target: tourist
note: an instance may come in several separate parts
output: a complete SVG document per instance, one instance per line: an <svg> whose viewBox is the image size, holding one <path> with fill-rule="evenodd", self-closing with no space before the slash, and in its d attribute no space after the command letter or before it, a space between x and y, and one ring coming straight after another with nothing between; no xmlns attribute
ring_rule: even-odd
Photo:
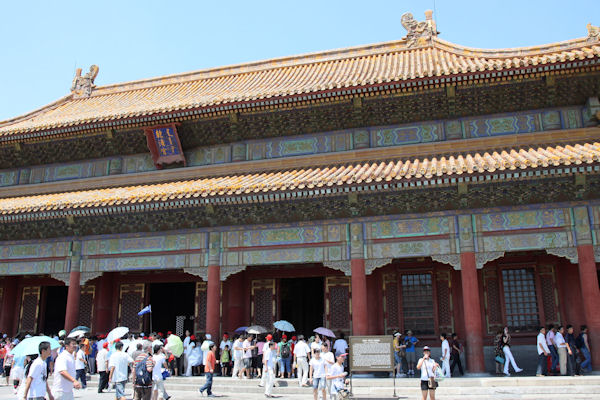
<svg viewBox="0 0 600 400"><path fill-rule="evenodd" d="M341 332L338 332L338 338L335 342L333 347L336 358L340 356L342 354L346 354L348 349L348 344L346 340L345 341L345 336L343 332L339 331Z"/></svg>
<svg viewBox="0 0 600 400"><path fill-rule="evenodd" d="M419 359L416 368L421 371L420 386L421 387L422 399L426 400L428 395L431 400L435 400L435 391L437 386L437 382L435 380L436 372L439 366L431 357L431 352L429 346L423 346L423 357Z"/></svg>
<svg viewBox="0 0 600 400"><path fill-rule="evenodd" d="M200 376L202 372L204 360L206 357L206 353L208 353L208 349L205 353L202 349L202 346L197 344L196 342L190 355L188 360L192 367L191 372L193 376ZM194 335L191 336L194 337ZM191 342L190 345L191 347Z"/></svg>
<svg viewBox="0 0 600 400"><path fill-rule="evenodd" d="M221 351L220 360L221 372L221 376L228 376L230 371L231 363L231 358L230 349L229 345L225 345L223 349Z"/></svg>
<svg viewBox="0 0 600 400"><path fill-rule="evenodd" d="M321 350L316 347L313 351L313 356L309 363L310 368L309 375L309 380L313 387L313 394L314 400L318 400L318 392L321 391L323 400L327 399L326 398L326 379L325 360L321 356Z"/></svg>
<svg viewBox="0 0 600 400"><path fill-rule="evenodd" d="M287 335L283 334L281 341L278 345L278 352L277 357L279 365L279 378L287 378L291 377L291 359L292 353L290 345L287 340Z"/></svg>
<svg viewBox="0 0 600 400"><path fill-rule="evenodd" d="M180 363L179 367L181 372L186 376L190 376L187 371L192 369L188 367L188 356L189 354L188 349L189 345L192 340L190 331L186 329L185 332L185 337L182 342L183 344L183 348L184 352L180 358ZM189 349L190 351L191 353L191 349Z"/></svg>
<svg viewBox="0 0 600 400"><path fill-rule="evenodd" d="M461 354L463 351L463 347L461 343L458 338L458 336L456 333L452 333L451 350L450 356L451 360L450 371L451 375L454 375L454 369L457 365L461 376L465 375L464 373L461 361Z"/></svg>
<svg viewBox="0 0 600 400"><path fill-rule="evenodd" d="M551 362L550 373L554 374L559 363L559 358L557 348L555 342L556 328L554 325L550 324L548 327L546 336L547 344L550 350L551 358Z"/></svg>
<svg viewBox="0 0 600 400"><path fill-rule="evenodd" d="M98 393L102 393L104 389L108 389L108 343L104 342L100 351L98 351L96 358L97 370L99 374Z"/></svg>
<svg viewBox="0 0 600 400"><path fill-rule="evenodd" d="M502 349L502 345L503 329L499 329L493 340L494 352L494 357L496 373L498 375L502 373L503 367L505 362L504 353Z"/></svg>
<svg viewBox="0 0 600 400"><path fill-rule="evenodd" d="M159 344L155 344L153 350L153 357L154 367L152 373L152 399L157 400L159 392L160 390L163 400L167 400L171 397L167 393L164 384L164 378L162 370L167 367L166 356L163 346Z"/></svg>
<svg viewBox="0 0 600 400"><path fill-rule="evenodd" d="M223 335L222 340L219 346L219 357L221 357L224 350L227 345L229 352L229 362L231 362L231 357L232 343L227 332L226 331ZM223 365L224 364L220 363L220 372L221 376L226 376L228 375L223 373Z"/></svg>
<svg viewBox="0 0 600 400"><path fill-rule="evenodd" d="M406 355L405 351L407 346L403 344L401 337L401 333L396 331L393 336L394 336L393 342L396 377L400 377L403 373L403 360Z"/></svg>
<svg viewBox="0 0 600 400"><path fill-rule="evenodd" d="M344 378L347 376L347 372L344 371L344 364L345 358L347 354L343 353L336 357L336 362L330 367L327 370L326 378L328 383L331 383L327 386L330 388L329 392L331 400L335 400L338 396L337 394L344 389L346 382Z"/></svg>
<svg viewBox="0 0 600 400"><path fill-rule="evenodd" d="M185 340L187 341L187 344L184 344L184 357L185 371L184 376L189 377L193 376L192 371L193 366L190 359L193 352L196 346L196 339L194 335L186 336ZM187 330L186 333L190 333Z"/></svg>
<svg viewBox="0 0 600 400"><path fill-rule="evenodd" d="M449 343L447 339L447 333L441 333L440 338L441 342L442 358L441 356L442 366L442 371L443 375L447 378L451 377L450 365L449 360L450 362L450 347Z"/></svg>
<svg viewBox="0 0 600 400"><path fill-rule="evenodd" d="M268 379L267 372L267 368L265 362L269 359L271 350L271 346L270 345L272 342L273 338L271 334L266 335L266 342L264 346L263 347L263 356L262 360L263 364L263 369L260 383L257 386L262 387L266 385L267 377ZM275 357L276 359L276 354Z"/></svg>
<svg viewBox="0 0 600 400"><path fill-rule="evenodd" d="M134 360L134 374L135 378L133 379L135 396L134 397L140 400L151 400L152 395L153 377L154 362L151 354L151 345L149 344L143 346L142 353L137 356Z"/></svg>
<svg viewBox="0 0 600 400"><path fill-rule="evenodd" d="M572 376L579 376L579 353L578 349L576 345L576 341L574 333L574 329L572 325L567 325L567 332L565 336L565 339L569 353L567 357L567 366L568 374Z"/></svg>
<svg viewBox="0 0 600 400"><path fill-rule="evenodd" d="M413 334L412 330L408 330L404 339L405 350L406 358L407 363L408 375L416 375L414 370L416 359L416 345L419 341Z"/></svg>
<svg viewBox="0 0 600 400"><path fill-rule="evenodd" d="M15 346L11 343L8 344L7 352L4 359L4 375L6 380L6 384L8 387L12 367L14 359L14 355L11 353L11 349Z"/></svg>
<svg viewBox="0 0 600 400"><path fill-rule="evenodd" d="M559 360L560 374L564 376L567 375L567 357L571 352L566 341L564 337L565 333L564 326L560 325L558 331L555 335L554 341L556 345L558 352Z"/></svg>
<svg viewBox="0 0 600 400"><path fill-rule="evenodd" d="M324 359L325 363L326 373L328 369L334 365L336 361L334 354L330 351L328 342L323 344L323 349L321 357ZM326 387L327 393L331 393L331 387L332 381L326 379Z"/></svg>
<svg viewBox="0 0 600 400"><path fill-rule="evenodd" d="M240 337L235 338L233 345L233 356L234 364L232 373L232 377L236 377L241 380L241 374L243 367L242 363L243 353L243 336L238 336Z"/></svg>
<svg viewBox="0 0 600 400"><path fill-rule="evenodd" d="M581 369L587 372L592 372L591 358L591 354L588 341L588 329L586 325L582 325L580 329L580 334L577 338L576 341L577 346L580 350L584 357L584 361L581 364Z"/></svg>
<svg viewBox="0 0 600 400"><path fill-rule="evenodd" d="M306 343L303 335L298 335L298 341L294 349L294 363L297 367L298 382L299 386L308 387L308 357L310 353L310 348Z"/></svg>
<svg viewBox="0 0 600 400"><path fill-rule="evenodd" d="M272 390L274 386L275 380L275 369L277 357L277 344L273 341L268 341L268 351L263 351L263 360L264 366L263 373L263 377L266 377L264 385L265 387L265 396L268 398L272 397Z"/></svg>
<svg viewBox="0 0 600 400"><path fill-rule="evenodd" d="M109 381L115 385L115 395L117 400L125 400L125 387L128 377L128 368L134 361L130 355L122 351L123 347L123 343L119 341L115 345L115 351L110 355L109 362Z"/></svg>
<svg viewBox="0 0 600 400"><path fill-rule="evenodd" d="M39 350L40 356L36 355L32 356L33 360L25 369L25 374L26 378L23 398L35 400L45 399L47 393L49 400L53 400L54 398L49 388L47 377L47 368L46 359L51 356L50 343L45 341L44 341L39 344Z"/></svg>
<svg viewBox="0 0 600 400"><path fill-rule="evenodd" d="M82 385L75 379L76 373L74 355L77 348L77 344L74 338L64 338L64 350L58 356L55 361L54 368L52 392L54 399L59 400L71 400L74 398L73 393L73 388L80 389Z"/></svg>
<svg viewBox="0 0 600 400"><path fill-rule="evenodd" d="M312 340L310 344L311 352L311 357L314 357L314 351L318 349L320 352L322 349L322 341L320 336L318 335L320 334L315 334L314 339L315 340Z"/></svg>
<svg viewBox="0 0 600 400"><path fill-rule="evenodd" d="M203 395L205 390L208 397L215 397L212 393L212 386L213 378L216 362L216 346L213 342L209 346L209 350L206 354L205 370L206 382L199 390L200 395Z"/></svg>
<svg viewBox="0 0 600 400"><path fill-rule="evenodd" d="M263 352L265 349L265 344L264 335L258 335L255 343L256 347L255 351L256 356L253 355L253 366L256 370L257 377L262 380L263 368L264 368L263 361Z"/></svg>
<svg viewBox="0 0 600 400"><path fill-rule="evenodd" d="M522 369L518 367L511 351L510 346L511 337L509 333L509 328L505 327L503 332L502 339L502 348L504 355L505 362L504 364L504 368L503 372L506 377L510 376L509 369L509 364L512 364L514 371L518 373L522 371Z"/></svg>
<svg viewBox="0 0 600 400"><path fill-rule="evenodd" d="M135 360L139 355L143 353L143 344L141 343L137 343L136 345L136 349L132 352L131 357Z"/></svg>
<svg viewBox="0 0 600 400"><path fill-rule="evenodd" d="M541 326L539 329L539 332L537 336L537 342L538 364L536 374L538 377L547 375L547 358L550 353L545 335L546 331L545 327Z"/></svg>
<svg viewBox="0 0 600 400"><path fill-rule="evenodd" d="M242 375L243 379L251 378L250 371L251 373L252 351L255 346L252 345L253 335L247 335L242 345L243 351L242 360L242 364L243 368L242 371Z"/></svg>
<svg viewBox="0 0 600 400"><path fill-rule="evenodd" d="M78 349L75 355L76 379L80 381L83 389L87 388L86 373L86 366L87 364L86 357L83 346L83 341L81 341Z"/></svg>
<svg viewBox="0 0 600 400"><path fill-rule="evenodd" d="M93 375L96 373L96 359L98 351L97 339L96 337L95 337L90 338L89 350L88 361L88 365L90 374Z"/></svg>

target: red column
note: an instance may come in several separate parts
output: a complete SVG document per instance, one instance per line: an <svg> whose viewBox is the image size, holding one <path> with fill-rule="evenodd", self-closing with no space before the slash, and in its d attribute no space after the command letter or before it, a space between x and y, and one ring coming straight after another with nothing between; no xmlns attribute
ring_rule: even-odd
<svg viewBox="0 0 600 400"><path fill-rule="evenodd" d="M352 321L353 335L368 335L367 293L367 288L365 270L365 259L351 259L351 290L352 312Z"/></svg>
<svg viewBox="0 0 600 400"><path fill-rule="evenodd" d="M470 373L484 373L485 371L483 352L482 323L482 318L480 304L479 288L475 256L474 252L463 252L461 255L461 270L462 292L466 338L466 351L467 367Z"/></svg>
<svg viewBox="0 0 600 400"><path fill-rule="evenodd" d="M212 335L214 341L220 337L220 308L221 304L220 293L221 284L220 277L220 266L216 265L208 266L207 298L206 327L206 331Z"/></svg>
<svg viewBox="0 0 600 400"><path fill-rule="evenodd" d="M80 290L80 270L71 270L70 275L67 299L67 304L65 318L65 330L68 332L78 325L79 314Z"/></svg>
<svg viewBox="0 0 600 400"><path fill-rule="evenodd" d="M600 369L600 313L598 313L598 307L600 304L600 293L596 266L593 247L591 244L586 244L577 246L578 258L579 274L585 319L589 332L588 336L592 358L593 368L596 370Z"/></svg>
<svg viewBox="0 0 600 400"><path fill-rule="evenodd" d="M95 296L97 296L95 322L94 327L97 333L107 333L114 327L113 310L113 273L109 272L104 274L100 277Z"/></svg>
<svg viewBox="0 0 600 400"><path fill-rule="evenodd" d="M13 323L15 319L15 315L18 311L17 302L17 277L9 277L5 279L5 283L3 291L3 302L1 306L0 323L0 332L7 333L10 337L15 333Z"/></svg>

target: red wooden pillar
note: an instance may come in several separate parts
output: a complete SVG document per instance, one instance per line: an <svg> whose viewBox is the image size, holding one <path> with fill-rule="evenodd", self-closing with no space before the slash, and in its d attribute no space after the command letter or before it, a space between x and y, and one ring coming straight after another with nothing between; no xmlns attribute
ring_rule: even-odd
<svg viewBox="0 0 600 400"><path fill-rule="evenodd" d="M97 333L107 333L114 327L113 308L113 282L114 273L108 272L102 275L99 280L98 289L96 293L97 298L96 303L96 320L94 325Z"/></svg>
<svg viewBox="0 0 600 400"><path fill-rule="evenodd" d="M482 325L482 320L477 272L475 256L474 252L464 252L460 254L461 264L461 272L462 292L466 338L466 352L467 366L470 373L483 373L485 370L483 350Z"/></svg>
<svg viewBox="0 0 600 400"><path fill-rule="evenodd" d="M593 246L592 244L582 244L577 247L579 276L581 288L581 294L586 322L589 332L588 336L592 358L593 368L596 370L600 369L600 313L598 313L598 305L600 305L600 293Z"/></svg>
<svg viewBox="0 0 600 400"><path fill-rule="evenodd" d="M352 321L353 335L368 335L367 295L367 287L365 271L365 259L351 259L351 289L352 311Z"/></svg>
<svg viewBox="0 0 600 400"><path fill-rule="evenodd" d="M65 330L69 332L78 325L79 309L80 296L81 292L80 285L80 272L78 268L71 270L70 275L68 291L67 298L67 302L65 318Z"/></svg>
<svg viewBox="0 0 600 400"><path fill-rule="evenodd" d="M207 307L206 316L206 332L211 334L214 340L218 339L220 335L220 310L221 304L220 291L221 287L220 274L220 265L211 265L208 269L207 297L206 302Z"/></svg>
<svg viewBox="0 0 600 400"><path fill-rule="evenodd" d="M10 336L13 336L14 332L14 325L15 315L19 309L17 305L18 284L17 277L6 277L3 292L3 303L1 304L0 323L0 332L6 333Z"/></svg>

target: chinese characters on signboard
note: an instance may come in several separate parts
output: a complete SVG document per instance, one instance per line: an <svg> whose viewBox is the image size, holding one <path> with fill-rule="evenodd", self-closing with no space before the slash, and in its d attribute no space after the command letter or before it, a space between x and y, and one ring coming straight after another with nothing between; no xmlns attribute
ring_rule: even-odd
<svg viewBox="0 0 600 400"><path fill-rule="evenodd" d="M155 165L159 170L166 164L181 162L185 165L185 157L178 136L176 126L174 125L158 126L147 128L145 130L148 146L152 156Z"/></svg>

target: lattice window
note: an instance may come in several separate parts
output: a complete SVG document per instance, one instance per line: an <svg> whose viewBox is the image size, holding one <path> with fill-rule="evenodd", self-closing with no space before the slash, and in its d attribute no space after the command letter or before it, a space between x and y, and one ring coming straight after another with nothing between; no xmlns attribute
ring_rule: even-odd
<svg viewBox="0 0 600 400"><path fill-rule="evenodd" d="M502 270L502 276L507 325L515 330L522 330L527 331L532 330L536 330L540 323L538 309L535 284L534 269L524 268L522 269L506 269Z"/></svg>
<svg viewBox="0 0 600 400"><path fill-rule="evenodd" d="M450 273L447 271L438 271L436 275L437 277L436 289L437 293L438 321L438 325L440 332L446 332L453 331L453 326L452 303L450 285Z"/></svg>
<svg viewBox="0 0 600 400"><path fill-rule="evenodd" d="M556 289L553 266L549 265L545 266L538 266L537 271L539 275L540 279L542 306L543 307L545 320L543 324L545 325L551 323L560 325L560 318L558 308L558 297L556 291Z"/></svg>
<svg viewBox="0 0 600 400"><path fill-rule="evenodd" d="M138 332L142 330L142 319L137 314L143 306L143 302L145 289L145 284L134 284L128 285L122 284L120 292L120 325L128 327L134 332Z"/></svg>
<svg viewBox="0 0 600 400"><path fill-rule="evenodd" d="M19 331L33 333L37 330L40 296L40 287L24 287L22 297L20 318Z"/></svg>
<svg viewBox="0 0 600 400"><path fill-rule="evenodd" d="M402 306L403 312L404 328L412 330L416 334L435 334L434 317L432 277L431 274L404 274L401 279L402 295Z"/></svg>
<svg viewBox="0 0 600 400"><path fill-rule="evenodd" d="M272 290L264 288L255 290L254 297L255 315L254 322L259 325L265 326L269 326L273 323L272 296Z"/></svg>
<svg viewBox="0 0 600 400"><path fill-rule="evenodd" d="M329 289L330 293L331 317L330 328L335 330L340 329L348 329L350 324L349 317L349 301L350 295L348 286L334 286Z"/></svg>
<svg viewBox="0 0 600 400"><path fill-rule="evenodd" d="M398 282L396 278L396 273L392 274L387 274L383 275L384 285L385 329L385 333L390 334L396 330L400 329L400 321L399 317L400 311L398 305L399 299Z"/></svg>
<svg viewBox="0 0 600 400"><path fill-rule="evenodd" d="M79 320L78 324L92 328L95 288L95 284L90 286L85 286L81 288L80 302L79 309Z"/></svg>
<svg viewBox="0 0 600 400"><path fill-rule="evenodd" d="M195 332L204 332L206 328L206 319L207 303L206 305L207 297L207 282L196 282L196 298L195 321Z"/></svg>

